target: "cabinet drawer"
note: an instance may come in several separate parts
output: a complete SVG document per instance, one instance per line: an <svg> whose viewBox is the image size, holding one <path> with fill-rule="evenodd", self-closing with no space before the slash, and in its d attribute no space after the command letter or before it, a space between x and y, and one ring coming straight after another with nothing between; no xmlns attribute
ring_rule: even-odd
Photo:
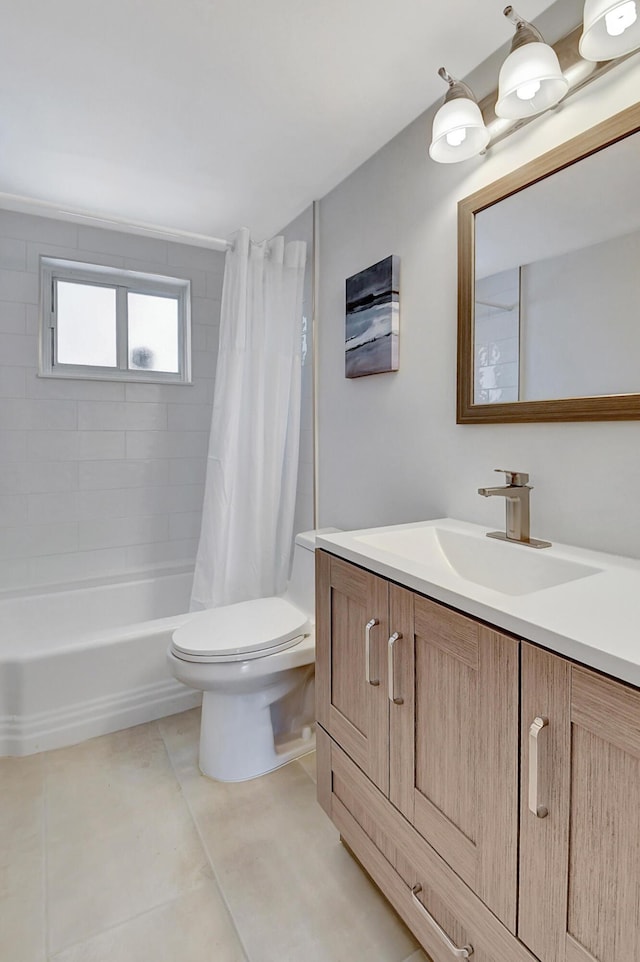
<svg viewBox="0 0 640 962"><path fill-rule="evenodd" d="M447 962L466 957L459 951L472 946L471 958L476 962L536 962L535 958L501 923L457 876L335 743L330 742L331 784L330 807L331 817L345 842L421 943L434 962Z"/></svg>

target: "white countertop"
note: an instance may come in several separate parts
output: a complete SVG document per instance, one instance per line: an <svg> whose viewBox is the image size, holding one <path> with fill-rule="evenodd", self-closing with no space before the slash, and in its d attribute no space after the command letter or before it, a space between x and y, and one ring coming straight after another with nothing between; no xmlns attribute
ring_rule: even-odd
<svg viewBox="0 0 640 962"><path fill-rule="evenodd" d="M451 519L438 519L432 521L316 536L316 546L402 585L553 651L640 687L640 561L560 544L539 551L516 543L492 542L500 552L530 552L597 568L594 574L551 587L522 594L506 594L460 576L445 557L422 560L394 553L361 540L367 536L433 527L483 539L490 528Z"/></svg>

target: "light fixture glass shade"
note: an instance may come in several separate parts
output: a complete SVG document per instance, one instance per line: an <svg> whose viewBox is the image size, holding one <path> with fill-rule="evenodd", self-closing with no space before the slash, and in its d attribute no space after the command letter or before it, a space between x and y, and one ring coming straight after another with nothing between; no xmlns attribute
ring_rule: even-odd
<svg viewBox="0 0 640 962"><path fill-rule="evenodd" d="M490 137L489 132L485 124L478 104L466 97L458 97L443 104L434 117L432 133L432 140L429 150L430 158L439 163L456 163L477 155L487 147Z"/></svg>
<svg viewBox="0 0 640 962"><path fill-rule="evenodd" d="M496 116L507 119L518 119L532 116L548 109L560 101L568 91L569 83L562 73L557 55L549 45L543 42L529 42L512 51L504 62L500 70L498 97L495 109Z"/></svg>
<svg viewBox="0 0 640 962"><path fill-rule="evenodd" d="M640 0L586 0L584 8L584 28L579 44L579 53L586 60L596 62L614 59L625 55L640 47Z"/></svg>

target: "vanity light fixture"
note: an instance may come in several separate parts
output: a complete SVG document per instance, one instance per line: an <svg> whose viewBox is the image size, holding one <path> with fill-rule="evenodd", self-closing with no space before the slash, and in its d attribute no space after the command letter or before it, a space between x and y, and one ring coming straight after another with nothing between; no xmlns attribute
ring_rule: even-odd
<svg viewBox="0 0 640 962"><path fill-rule="evenodd" d="M443 66L437 73L449 85L443 103L434 117L431 144L429 150L430 158L439 163L454 163L468 159L481 153L486 147L490 139L490 135L475 97L468 85L451 77Z"/></svg>
<svg viewBox="0 0 640 962"><path fill-rule="evenodd" d="M580 55L586 60L595 62L611 60L630 53L640 46L640 4L635 0L586 0L584 8L584 29L579 44Z"/></svg>
<svg viewBox="0 0 640 962"><path fill-rule="evenodd" d="M568 91L570 84L562 72L556 51L544 41L538 29L518 15L510 5L504 9L504 15L517 27L512 42L511 51L500 70L498 96L495 112L498 117L513 120L530 117L546 110L558 103Z"/></svg>

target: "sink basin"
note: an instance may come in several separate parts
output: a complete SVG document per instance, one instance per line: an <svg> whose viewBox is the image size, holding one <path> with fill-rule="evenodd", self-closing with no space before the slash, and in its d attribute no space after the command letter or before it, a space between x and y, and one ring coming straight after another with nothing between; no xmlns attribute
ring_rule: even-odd
<svg viewBox="0 0 640 962"><path fill-rule="evenodd" d="M375 533L359 536L356 540L408 560L432 567L445 568L470 582L510 595L523 595L564 584L599 573L601 569L555 556L520 545L489 540L481 534L476 535L436 526L409 526L405 529Z"/></svg>

